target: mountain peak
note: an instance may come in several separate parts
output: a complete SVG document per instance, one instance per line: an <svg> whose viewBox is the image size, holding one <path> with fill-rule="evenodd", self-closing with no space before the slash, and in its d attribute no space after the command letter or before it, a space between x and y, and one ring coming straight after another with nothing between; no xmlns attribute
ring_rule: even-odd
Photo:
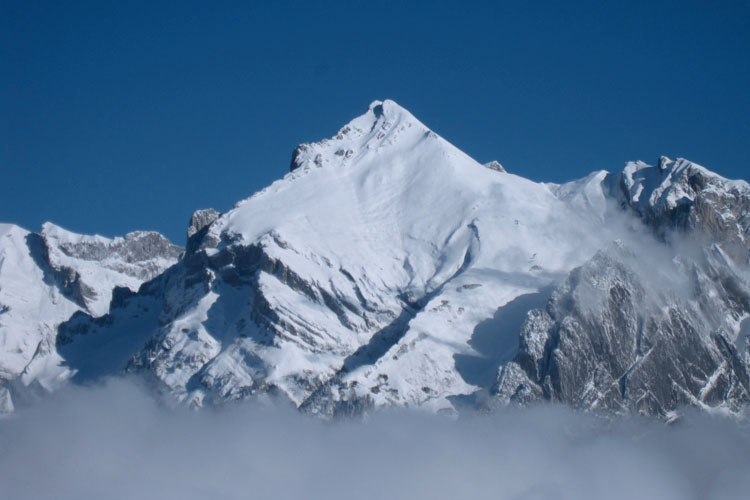
<svg viewBox="0 0 750 500"><path fill-rule="evenodd" d="M376 117L380 117L383 113L384 112L383 107L383 101L378 100L374 100L368 107L368 111L372 112Z"/></svg>
<svg viewBox="0 0 750 500"><path fill-rule="evenodd" d="M663 155L659 157L658 164L657 164L659 171L663 171L667 169L669 165L673 162L672 161L669 157Z"/></svg>
<svg viewBox="0 0 750 500"><path fill-rule="evenodd" d="M368 110L366 113L355 120L371 115L375 120L386 119L394 119L401 115L408 115L411 119L415 119L413 115L407 110L394 101L389 99L383 100L375 100L368 106Z"/></svg>
<svg viewBox="0 0 750 500"><path fill-rule="evenodd" d="M656 167L641 161L628 162L622 172L622 181L631 205L640 211L654 209L660 211L673 209L679 205L693 203L700 192L709 191L719 193L726 193L732 191L740 191L747 192L750 188L747 182L740 180L729 180L702 166L683 158L677 158L673 160L665 156L660 156Z"/></svg>
<svg viewBox="0 0 750 500"><path fill-rule="evenodd" d="M376 151L397 144L404 146L414 146L416 142L426 136L434 138L438 137L408 111L394 101L386 99L382 101L376 100L371 103L365 113L353 119L338 131L334 137L313 143L303 143L296 147L292 155L290 171L320 167L330 164L340 165L355 156L359 156L369 151Z"/></svg>

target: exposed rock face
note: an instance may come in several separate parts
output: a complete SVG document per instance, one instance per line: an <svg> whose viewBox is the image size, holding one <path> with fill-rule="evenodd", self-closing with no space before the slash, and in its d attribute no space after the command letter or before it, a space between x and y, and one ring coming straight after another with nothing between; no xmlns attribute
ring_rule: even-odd
<svg viewBox="0 0 750 500"><path fill-rule="evenodd" d="M187 233L187 240L186 253L191 254L202 248L214 247L220 243L218 239L208 234L208 230L211 224L219 218L221 214L217 211L213 209L203 209L195 212L191 217Z"/></svg>
<svg viewBox="0 0 750 500"><path fill-rule="evenodd" d="M208 209L204 209L194 212L190 220L187 232L188 239L205 228L219 218L221 214L215 210L210 208Z"/></svg>
<svg viewBox="0 0 750 500"><path fill-rule="evenodd" d="M299 168L303 165L303 159L305 154L310 147L310 144L301 144L295 148L292 154L292 158L289 171L292 172Z"/></svg>
<svg viewBox="0 0 750 500"><path fill-rule="evenodd" d="M685 406L738 411L750 402L749 351L745 342L737 342L742 323L750 311L750 288L745 276L737 273L719 247L713 247L697 262L677 261L671 269L660 269L661 276L653 276L652 269L621 248L600 252L591 261L574 271L554 293L545 308L531 311L521 333L520 350L514 360L501 368L494 392L501 401L527 404L539 400L559 401L577 408L615 412L631 411L664 417Z"/></svg>
<svg viewBox="0 0 750 500"><path fill-rule="evenodd" d="M58 250L69 257L86 261L102 262L114 269L131 276L147 280L161 273L163 269L157 268L152 262L156 259L174 260L180 255L182 248L171 243L165 237L158 233L141 231L129 233L122 238L108 239L102 237L74 235L46 222L43 227L41 235L50 249ZM115 261L120 261L117 266Z"/></svg>
<svg viewBox="0 0 750 500"><path fill-rule="evenodd" d="M661 157L656 168L639 162L628 164L619 176L618 188L611 191L666 243L658 252L669 252L670 259L658 259L648 250L637 258L620 248L598 253L591 261L573 272L555 292L545 308L530 312L521 334L520 349L514 360L501 368L493 391L500 401L527 403L539 400L560 401L576 407L617 412L632 411L665 417L684 405L737 412L750 402L750 354L746 340L750 324L750 275L747 268L750 248L747 240L750 208L750 186L743 181L730 181L686 160Z"/></svg>
<svg viewBox="0 0 750 500"><path fill-rule="evenodd" d="M38 245L41 258L40 264L59 285L64 294L81 307L95 315L102 315L108 310L112 291L115 286L124 286L134 291L144 282L154 278L176 262L183 249L173 244L159 233L142 231L130 233L122 237L111 239L98 236L77 235L50 223L45 223L40 234L30 236L33 245Z"/></svg>
<svg viewBox="0 0 750 500"><path fill-rule="evenodd" d="M743 181L727 180L700 166L683 159L673 161L666 157L661 157L656 168L640 162L628 162L620 177L620 187L624 202L638 213L644 221L663 237L688 234L690 238L701 241L705 245L718 242L726 252L743 264L747 264L750 251L750 185Z"/></svg>
<svg viewBox="0 0 750 500"><path fill-rule="evenodd" d="M483 165L488 169L503 173L506 173L506 169L497 161L492 161L485 164Z"/></svg>

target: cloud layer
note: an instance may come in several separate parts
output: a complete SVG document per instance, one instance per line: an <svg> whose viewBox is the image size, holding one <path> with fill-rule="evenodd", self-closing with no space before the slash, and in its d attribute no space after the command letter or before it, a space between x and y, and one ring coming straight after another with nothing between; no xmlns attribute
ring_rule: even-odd
<svg viewBox="0 0 750 500"><path fill-rule="evenodd" d="M97 388L70 388L0 423L0 494L5 498L107 499L303 498L312 499L431 498L556 499L734 499L746 497L750 491L750 440L745 429L735 421L695 415L674 426L630 420L611 423L556 407L541 407L452 420L413 413L397 412L377 414L363 422L324 423L298 415L294 410L270 405L245 404L227 410L194 412L161 407L135 384L117 379Z"/></svg>

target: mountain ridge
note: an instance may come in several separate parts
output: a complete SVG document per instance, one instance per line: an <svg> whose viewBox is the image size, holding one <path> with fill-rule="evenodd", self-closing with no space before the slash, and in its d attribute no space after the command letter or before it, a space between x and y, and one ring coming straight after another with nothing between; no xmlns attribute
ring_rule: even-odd
<svg viewBox="0 0 750 500"><path fill-rule="evenodd" d="M743 380L749 358L740 327L750 310L750 302L743 302L748 281L748 193L745 181L730 181L685 160L660 159L656 167L632 161L620 172L598 171L566 184L540 184L506 172L500 164L482 165L448 143L392 100L376 101L331 138L295 148L288 174L223 214L210 210L195 212L189 224L187 249L177 261L135 290L114 293L108 312L100 317L81 310L60 325L54 347L69 379L81 382L128 371L146 377L159 392L195 407L273 394L287 399L304 411L327 417L394 405L440 412L550 399L580 407L581 386L603 384L622 378L633 362L604 363L611 350L587 350L596 378L570 376L577 363L556 366L548 383L532 368L551 355L577 358L576 345L561 351L557 323L575 312L582 293L599 304L575 338L618 346L643 337L642 330L614 326L606 336L596 326L606 325L619 306L607 307L610 292L570 279L576 273L602 283L621 283L620 305L632 304L623 324L639 324L640 311L626 297L639 296L651 277L628 269L641 267L611 248L613 240L634 248L670 252L679 265L666 258L664 267L686 283L722 281L720 286L703 285L704 301L660 292L648 300L665 308L698 311L664 323L655 316L653 338L676 329L674 320L692 326L680 330L695 352L710 357L703 371L684 375L680 358L664 360L661 369L672 366L687 379L713 376L732 393L725 398L697 398L697 384L679 382L680 389L694 398L662 395L639 407L623 403L623 398L583 399L587 410L636 411L665 418L680 406L719 406L735 413L748 401L748 392L731 380ZM701 306L725 311L731 321L703 316ZM545 317L543 311L563 302L574 304L562 313ZM541 351L532 349L534 335L545 339ZM696 333L707 329L716 330L709 341ZM660 380L657 368L639 374ZM677 241L691 251L680 254ZM628 352L611 359L630 359Z"/></svg>

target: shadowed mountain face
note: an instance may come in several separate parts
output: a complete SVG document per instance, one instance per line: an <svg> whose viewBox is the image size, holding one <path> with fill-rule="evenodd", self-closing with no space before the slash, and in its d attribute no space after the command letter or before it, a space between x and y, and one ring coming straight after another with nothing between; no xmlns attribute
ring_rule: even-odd
<svg viewBox="0 0 750 500"><path fill-rule="evenodd" d="M307 413L330 416L395 405L441 412L544 400L561 401L574 407L615 412L635 411L666 418L685 405L736 413L749 401L746 317L750 315L748 278L750 186L741 181L729 181L687 161L662 158L656 167L631 162L619 173L598 172L564 185L538 184L506 172L498 162L481 166L391 101L376 102L330 139L296 147L288 175L222 214L212 210L198 210L189 223L187 249L174 266L161 269L140 287L109 288L108 314L100 315L82 306L90 295L84 287L65 314L46 355L38 357L36 373L13 386L18 394L42 376L83 383L126 371L146 376L160 393L198 407L269 394L284 398ZM149 255L176 255L168 244L152 235L117 253L137 264ZM83 247L60 247L67 258L86 259L114 269L92 243Z"/></svg>
<svg viewBox="0 0 750 500"><path fill-rule="evenodd" d="M14 405L11 392L21 397L54 390L70 376L55 347L59 324L84 311L90 320L108 313L111 303L117 304L125 295L136 293L142 283L153 279L177 261L183 249L172 244L157 232L137 232L113 239L72 233L47 222L39 233L31 233L13 225L0 224L0 411L11 411Z"/></svg>

